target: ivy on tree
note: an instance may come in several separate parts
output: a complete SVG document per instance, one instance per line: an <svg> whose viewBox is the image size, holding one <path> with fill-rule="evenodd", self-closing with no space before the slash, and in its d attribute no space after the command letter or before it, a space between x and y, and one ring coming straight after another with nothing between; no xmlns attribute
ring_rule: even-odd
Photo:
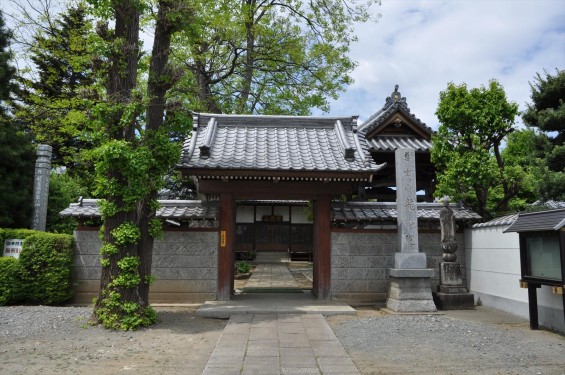
<svg viewBox="0 0 565 375"><path fill-rule="evenodd" d="M140 59L140 19L149 5L143 1L131 0L109 2L92 0L91 5L98 16L114 20L114 31L106 27L98 27L100 44L107 53L106 99L99 102L95 108L98 130L102 144L96 151L96 178L98 194L105 198L100 209L104 223L101 233L102 240L101 257L102 271L100 292L94 307L93 322L100 323L109 328L127 330L152 324L156 321L156 314L148 302L149 285L153 279L151 275L151 267L153 240L161 235L161 222L154 217L158 205L156 196L163 183L163 176L180 155L180 144L170 142L170 137L179 127L174 113L167 113L166 108L167 93L175 82L175 71L168 65L171 35L184 26L190 10L184 1L158 0L153 43L146 87L139 85Z"/></svg>

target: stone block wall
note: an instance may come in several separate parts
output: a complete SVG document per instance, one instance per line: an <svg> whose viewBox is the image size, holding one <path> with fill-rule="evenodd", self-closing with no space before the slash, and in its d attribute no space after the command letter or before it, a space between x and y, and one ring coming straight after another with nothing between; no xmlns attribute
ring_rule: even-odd
<svg viewBox="0 0 565 375"><path fill-rule="evenodd" d="M388 269L394 266L394 254L397 250L397 235L396 230L377 230L333 229L331 236L331 285L333 298L346 301L353 304L364 304L385 303L388 295L389 289ZM427 256L427 267L436 270L430 286L435 291L439 275L439 263L441 262L440 231L425 232L421 230L419 234L419 242L420 252L425 252ZM465 266L464 233L457 233L458 249L456 253L458 262ZM467 280L464 273L463 278Z"/></svg>
<svg viewBox="0 0 565 375"><path fill-rule="evenodd" d="M216 230L192 230L188 231L165 231L163 239L154 241L152 273L156 278L150 289L150 303L182 303L201 302L215 299L217 287L217 260L218 234ZM89 304L98 293L101 273L99 250L101 245L97 230L79 230L75 232L76 245L73 269L75 288L74 304Z"/></svg>

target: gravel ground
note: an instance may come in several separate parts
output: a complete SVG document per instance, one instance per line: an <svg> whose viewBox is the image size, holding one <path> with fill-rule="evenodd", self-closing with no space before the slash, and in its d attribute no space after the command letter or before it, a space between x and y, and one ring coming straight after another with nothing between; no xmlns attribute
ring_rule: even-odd
<svg viewBox="0 0 565 375"><path fill-rule="evenodd" d="M563 336L545 331L531 331L527 322L493 310L481 307L474 311L460 312L448 312L444 315L389 315L382 312L363 317L362 311L357 318L337 317L328 319L332 328L355 363L363 374L554 374L558 375L565 374L565 340Z"/></svg>
<svg viewBox="0 0 565 375"><path fill-rule="evenodd" d="M449 312L444 315L389 315L371 308L358 309L358 316L343 316L327 317L328 322L363 375L376 374L565 374L565 340L563 336L544 331L531 331L526 321L485 308L464 312ZM227 321L197 317L193 314L197 306L185 307L158 307L160 322L153 327L133 332L112 332L86 324L92 309L88 307L64 307L17 306L13 307L0 307L0 374L93 374L102 375L128 372L138 374L201 374Z"/></svg>

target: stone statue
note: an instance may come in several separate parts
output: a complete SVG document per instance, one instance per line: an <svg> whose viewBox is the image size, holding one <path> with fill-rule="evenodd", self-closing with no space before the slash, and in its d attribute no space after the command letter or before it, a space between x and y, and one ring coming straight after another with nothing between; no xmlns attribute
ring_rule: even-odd
<svg viewBox="0 0 565 375"><path fill-rule="evenodd" d="M446 262L455 262L457 258L455 253L457 249L456 238L456 232L455 219L453 211L449 206L449 200L446 196L443 201L444 201L444 208L440 212L441 240L441 247L443 251L443 260Z"/></svg>

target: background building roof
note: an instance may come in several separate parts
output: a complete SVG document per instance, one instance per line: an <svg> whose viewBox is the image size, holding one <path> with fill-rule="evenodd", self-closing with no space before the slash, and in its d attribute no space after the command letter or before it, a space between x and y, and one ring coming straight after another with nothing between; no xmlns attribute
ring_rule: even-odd
<svg viewBox="0 0 565 375"><path fill-rule="evenodd" d="M473 225L472 228L481 228L492 227L508 225L512 225L518 216L517 212L516 214L512 214L492 219L492 220L482 223L478 223Z"/></svg>
<svg viewBox="0 0 565 375"><path fill-rule="evenodd" d="M217 203L209 203L196 200L158 200L161 206L156 213L156 218L167 219L196 219L215 220L218 214L218 207ZM77 218L100 218L100 213L98 203L98 199L80 199L78 203L73 203L67 208L59 213L61 216L65 216Z"/></svg>
<svg viewBox="0 0 565 375"><path fill-rule="evenodd" d="M347 202L345 203L332 203L333 221L381 221L396 220L397 216L396 202ZM439 220L439 214L444 205L439 203L417 203L418 215L418 219L427 220ZM459 204L451 204L450 207L454 210L454 215L456 220L476 221L482 218L472 210L464 208Z"/></svg>
<svg viewBox="0 0 565 375"><path fill-rule="evenodd" d="M431 142L427 140L415 137L409 136L379 136L368 140L368 143L370 147L370 151L394 151L399 148L413 148L416 152L429 151L431 147Z"/></svg>

